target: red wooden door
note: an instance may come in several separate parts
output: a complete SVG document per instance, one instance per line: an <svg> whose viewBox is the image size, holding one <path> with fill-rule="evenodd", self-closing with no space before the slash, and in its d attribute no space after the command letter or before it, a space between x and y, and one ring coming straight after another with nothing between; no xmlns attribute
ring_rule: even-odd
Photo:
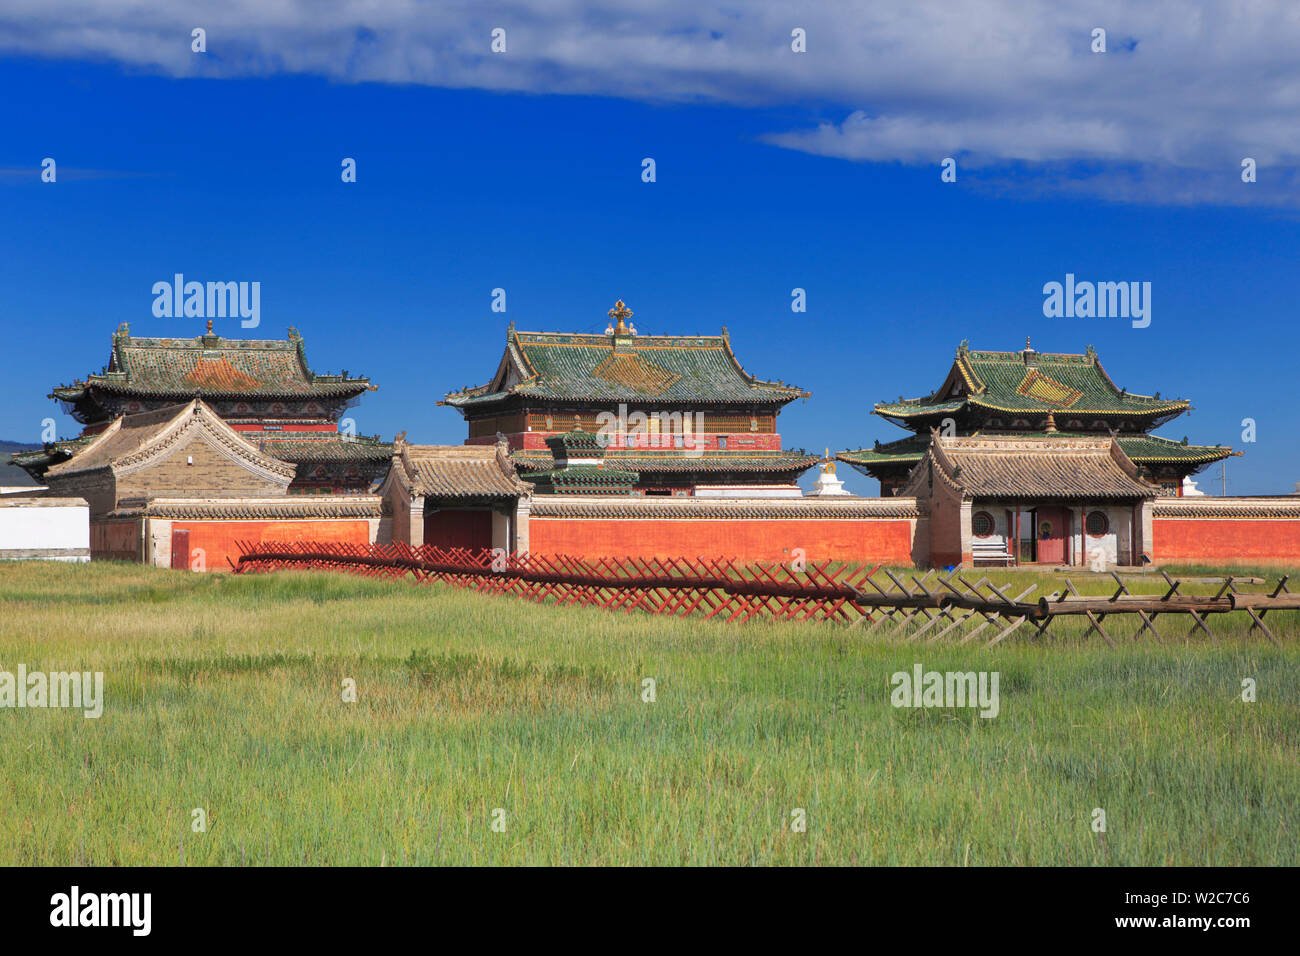
<svg viewBox="0 0 1300 956"><path fill-rule="evenodd" d="M189 570L190 549L189 544L190 532L186 530L173 530L171 538L171 568L178 570Z"/></svg>
<svg viewBox="0 0 1300 956"><path fill-rule="evenodd" d="M1066 563L1066 544L1068 515L1064 508L1039 507L1036 512L1037 550L1037 563L1061 565Z"/></svg>
<svg viewBox="0 0 1300 956"><path fill-rule="evenodd" d="M466 510L446 509L424 515L424 543L442 548L490 549L492 545L492 513L488 510Z"/></svg>

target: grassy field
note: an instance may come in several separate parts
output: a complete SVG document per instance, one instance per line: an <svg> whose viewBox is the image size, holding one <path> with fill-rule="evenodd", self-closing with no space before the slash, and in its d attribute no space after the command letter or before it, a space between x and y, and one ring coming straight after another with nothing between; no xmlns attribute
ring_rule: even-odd
<svg viewBox="0 0 1300 956"><path fill-rule="evenodd" d="M534 605L448 589L321 574L202 575L99 562L84 566L27 563L0 566L0 670L103 670L108 703L98 721L67 710L0 710L0 864L1288 864L1300 864L1300 634L1279 613L1280 649L1238 626L1219 639L1125 640L1115 650L1066 626L1039 644L1019 637L995 648L916 645L830 625L728 625ZM890 705L889 675L919 663L928 670L999 671L1001 713L985 720L972 709L896 709ZM1258 702L1240 700L1246 677L1258 682ZM345 677L357 681L357 702L341 700ZM191 831L196 807L207 813L207 832ZM1106 831L1092 831L1094 807L1106 811ZM641 700L646 677L656 680L656 702ZM806 811L806 833L791 827L795 808ZM1042 593L1059 586L1060 576L1042 575ZM505 832L491 828L496 808L504 810ZM1033 580L1016 574L1014 593Z"/></svg>

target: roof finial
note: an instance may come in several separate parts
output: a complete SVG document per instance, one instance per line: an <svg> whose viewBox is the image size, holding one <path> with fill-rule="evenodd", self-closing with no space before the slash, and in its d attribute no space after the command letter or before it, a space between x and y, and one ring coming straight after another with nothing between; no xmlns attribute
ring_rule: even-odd
<svg viewBox="0 0 1300 956"><path fill-rule="evenodd" d="M1030 337L1028 334L1026 337L1026 345L1025 347L1027 351L1032 350L1030 342Z"/></svg>
<svg viewBox="0 0 1300 956"><path fill-rule="evenodd" d="M1045 432L1050 434L1057 433L1058 431L1053 412L1049 412L1046 421L1045 428Z"/></svg>
<svg viewBox="0 0 1300 956"><path fill-rule="evenodd" d="M625 321L633 315L632 310L628 309L623 301L620 298L616 303L614 308L608 311L607 314L611 320L617 320L617 323L613 330L613 334L620 335L624 335L629 334L629 329Z"/></svg>
<svg viewBox="0 0 1300 956"><path fill-rule="evenodd" d="M213 332L213 321L209 318L206 324L206 334L211 335Z"/></svg>

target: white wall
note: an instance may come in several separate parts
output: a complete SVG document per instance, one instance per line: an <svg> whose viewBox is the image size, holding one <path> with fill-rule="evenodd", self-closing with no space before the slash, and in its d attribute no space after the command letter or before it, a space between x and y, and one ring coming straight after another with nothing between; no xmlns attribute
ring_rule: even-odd
<svg viewBox="0 0 1300 956"><path fill-rule="evenodd" d="M1118 564L1133 564L1130 546L1132 541L1131 530L1133 522L1132 508L1125 506L1120 507L1090 506L1084 510L1083 520L1094 511L1100 511L1107 515L1109 525L1107 533L1100 536L1086 535L1081 525L1079 510L1072 507L1073 542L1072 547L1078 564L1085 566L1092 565L1095 551L1100 549L1104 557L1106 570L1112 569Z"/></svg>
<svg viewBox="0 0 1300 956"><path fill-rule="evenodd" d="M511 550L510 533L511 517L494 509L491 514L492 549L501 549L508 554Z"/></svg>
<svg viewBox="0 0 1300 956"><path fill-rule="evenodd" d="M1009 541L1010 530L1008 526L1006 508L1000 506L996 507L977 503L971 507L971 525L972 542L978 542L983 545L991 545L995 544L1010 550ZM973 533L973 525L974 515L980 512L985 512L992 517L994 525L994 531L992 535L985 537L975 537Z"/></svg>
<svg viewBox="0 0 1300 956"><path fill-rule="evenodd" d="M89 507L85 499L5 496L0 499L0 559L58 560L82 562L90 560Z"/></svg>

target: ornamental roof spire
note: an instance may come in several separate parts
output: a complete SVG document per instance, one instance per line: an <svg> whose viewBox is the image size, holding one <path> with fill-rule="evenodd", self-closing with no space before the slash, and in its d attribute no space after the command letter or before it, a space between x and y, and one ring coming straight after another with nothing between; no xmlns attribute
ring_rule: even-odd
<svg viewBox="0 0 1300 956"><path fill-rule="evenodd" d="M611 320L611 327L607 330L607 334L622 335L635 335L635 328L628 325L626 320L630 318L633 314L632 310L628 309L620 298L616 303L614 308L606 312Z"/></svg>

